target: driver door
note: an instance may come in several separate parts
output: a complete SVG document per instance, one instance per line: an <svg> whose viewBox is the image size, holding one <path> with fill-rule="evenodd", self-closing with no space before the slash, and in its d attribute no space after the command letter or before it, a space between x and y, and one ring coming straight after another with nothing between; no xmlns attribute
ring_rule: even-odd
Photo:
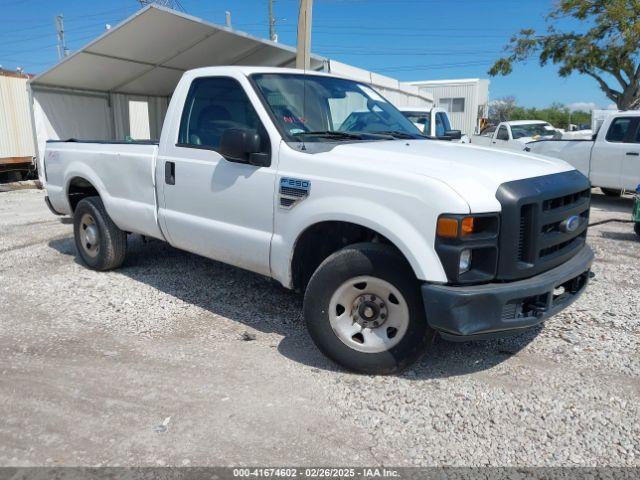
<svg viewBox="0 0 640 480"><path fill-rule="evenodd" d="M269 275L269 248L273 229L274 189L276 174L274 160L271 166L263 167L227 161L217 150L225 129L236 128L256 130L262 136L262 151L271 154L269 139L251 102L239 81L228 77L205 77L195 79L190 88L181 118L178 142L164 150L159 157L158 181L162 186L163 197L159 214L168 240L173 246L263 274Z"/></svg>
<svg viewBox="0 0 640 480"><path fill-rule="evenodd" d="M638 155L640 151L633 141L638 120L634 117L618 117L612 121L604 139L599 139L594 142L591 155L590 176L591 181L595 185L611 188L624 188L623 181L623 170L625 166L630 164Z"/></svg>

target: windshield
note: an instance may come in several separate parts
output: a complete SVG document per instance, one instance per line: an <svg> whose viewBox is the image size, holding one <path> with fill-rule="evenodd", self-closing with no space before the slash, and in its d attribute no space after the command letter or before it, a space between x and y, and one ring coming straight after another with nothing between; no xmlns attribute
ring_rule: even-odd
<svg viewBox="0 0 640 480"><path fill-rule="evenodd" d="M431 130L431 117L429 112L411 112L403 111L403 115L407 118L421 130L423 134L428 135Z"/></svg>
<svg viewBox="0 0 640 480"><path fill-rule="evenodd" d="M543 136L551 136L555 134L555 129L549 124L524 124L520 125L511 125L512 135L514 139L526 137Z"/></svg>
<svg viewBox="0 0 640 480"><path fill-rule="evenodd" d="M254 74L252 78L271 111L279 129L286 139L294 141L361 140L381 140L393 138L423 138L417 128L395 108L370 87L350 80L315 75L293 74Z"/></svg>

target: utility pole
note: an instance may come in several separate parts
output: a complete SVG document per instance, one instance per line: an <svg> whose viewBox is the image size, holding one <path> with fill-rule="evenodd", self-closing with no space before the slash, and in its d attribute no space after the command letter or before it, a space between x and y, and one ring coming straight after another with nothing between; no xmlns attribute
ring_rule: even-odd
<svg viewBox="0 0 640 480"><path fill-rule="evenodd" d="M298 22L297 52L296 59L296 68L306 70L310 68L310 53L311 39L312 17L312 4L313 0L300 0L300 6Z"/></svg>
<svg viewBox="0 0 640 480"><path fill-rule="evenodd" d="M269 39L272 41L276 42L278 38L275 29L276 20L275 20L273 8L274 0L269 0L268 4L269 6Z"/></svg>
<svg viewBox="0 0 640 480"><path fill-rule="evenodd" d="M57 32L58 46L57 44L58 56L59 60L69 55L69 51L66 46L65 37L63 15L61 14L55 17L56 28Z"/></svg>

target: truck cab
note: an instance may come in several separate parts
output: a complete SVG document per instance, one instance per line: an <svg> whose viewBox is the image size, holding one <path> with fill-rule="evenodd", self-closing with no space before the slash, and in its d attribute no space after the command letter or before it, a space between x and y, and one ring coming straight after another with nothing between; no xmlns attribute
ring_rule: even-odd
<svg viewBox="0 0 640 480"><path fill-rule="evenodd" d="M620 196L624 190L635 191L637 186L640 182L640 112L636 111L610 112L605 118L596 134L589 139L566 140L562 139L533 141L528 143L526 147L527 151L561 159L569 163L589 178L593 186L600 187L605 194L611 196Z"/></svg>
<svg viewBox="0 0 640 480"><path fill-rule="evenodd" d="M447 112L445 109L437 107L399 107L398 109L425 135L444 140L448 140L458 143L469 143L469 137L458 130L453 129Z"/></svg>
<svg viewBox="0 0 640 480"><path fill-rule="evenodd" d="M590 196L589 181L567 163L518 152L503 152L433 140L367 84L326 74L288 69L234 66L196 69L184 73L171 99L159 142L54 141L47 144L44 161L48 204L54 213L73 216L75 242L80 260L95 271L126 267L127 235L138 234L168 242L174 247L273 278L287 288L304 293L304 319L311 338L324 354L345 368L364 373L392 373L407 367L428 349L435 335L454 341L481 339L517 332L540 323L577 300L587 286L593 254L586 242Z"/></svg>
<svg viewBox="0 0 640 480"><path fill-rule="evenodd" d="M559 138L560 134L552 125L547 122L535 120L521 120L515 121L502 122L496 126L490 126L485 128L477 135L471 136L471 143L478 145L489 146L493 148L519 150L523 150L528 142L556 137Z"/></svg>

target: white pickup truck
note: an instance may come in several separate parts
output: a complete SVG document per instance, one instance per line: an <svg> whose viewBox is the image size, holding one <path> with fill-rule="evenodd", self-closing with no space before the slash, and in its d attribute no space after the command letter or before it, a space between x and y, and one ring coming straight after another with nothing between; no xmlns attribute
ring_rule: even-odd
<svg viewBox="0 0 640 480"><path fill-rule="evenodd" d="M520 120L514 121L502 122L496 126L492 126L485 128L479 135L472 135L471 139L471 143L477 145L489 146L495 148L510 149L519 151L524 149L527 143L534 140L555 138L561 135L553 126L546 122L535 120Z"/></svg>
<svg viewBox="0 0 640 480"><path fill-rule="evenodd" d="M623 190L635 191L640 182L640 110L614 113L606 118L594 138L590 140L557 140L532 142L527 144L526 150L536 153L565 160L589 178L593 186L600 187L605 194L611 196L620 196Z"/></svg>
<svg viewBox="0 0 640 480"><path fill-rule="evenodd" d="M508 153L427 139L401 113L367 85L329 75L289 69L246 67L211 67L186 72L174 91L158 144L61 141L48 142L44 160L48 204L55 213L72 215L78 256L90 269L107 270L124 264L128 233L161 239L178 248L272 277L288 288L304 291L304 318L311 336L322 352L341 365L358 372L389 373L407 366L425 351L436 332L450 340L472 340L517 331L538 324L571 303L585 290L594 253L585 242L591 196L587 178L566 163L521 152ZM354 123L346 119L365 107L371 114Z"/></svg>
<svg viewBox="0 0 640 480"><path fill-rule="evenodd" d="M445 109L438 107L399 107L398 109L425 135L440 139L448 140L460 143L469 143L469 137L462 134L460 130L456 130L452 129L448 114Z"/></svg>

